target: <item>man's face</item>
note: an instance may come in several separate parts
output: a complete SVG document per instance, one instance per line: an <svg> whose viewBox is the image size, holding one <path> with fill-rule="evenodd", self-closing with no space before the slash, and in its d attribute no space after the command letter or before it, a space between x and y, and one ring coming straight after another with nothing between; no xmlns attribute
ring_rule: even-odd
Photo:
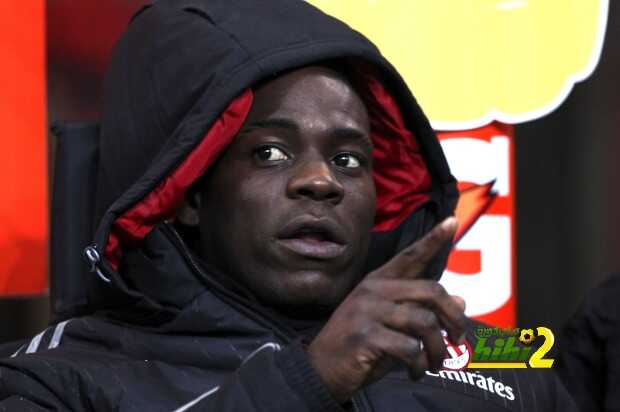
<svg viewBox="0 0 620 412"><path fill-rule="evenodd" d="M360 275L366 256L375 213L376 194L372 174L372 144L369 137L369 122L367 110L360 98L347 82L327 68L309 67L289 73L266 83L256 90L253 106L241 130L230 146L210 171L201 190L200 226L202 254L204 258L247 287L264 303L282 310L308 314L337 305L354 285Z"/></svg>

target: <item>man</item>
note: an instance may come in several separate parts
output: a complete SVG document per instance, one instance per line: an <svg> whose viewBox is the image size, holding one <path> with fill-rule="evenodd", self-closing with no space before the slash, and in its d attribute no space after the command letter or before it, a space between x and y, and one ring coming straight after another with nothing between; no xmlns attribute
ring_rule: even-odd
<svg viewBox="0 0 620 412"><path fill-rule="evenodd" d="M618 300L620 293L620 273L612 273L602 283L586 293L580 306L562 331L557 362L558 375L582 410L595 411L615 411L620 409L620 395L615 391L620 381L620 358L615 353L616 344L620 343L620 304Z"/></svg>
<svg viewBox="0 0 620 412"><path fill-rule="evenodd" d="M570 410L570 400L552 376L499 371L466 375L439 373L446 349L443 330L452 342L467 340L462 300L449 296L436 281L442 272L456 222L450 217L458 194L434 133L400 76L365 38L302 1L169 1L160 1L137 15L116 49L108 75L100 145L97 234L85 253L94 269L89 304L93 314L51 327L0 364L0 409L279 411L431 411L454 410Z"/></svg>

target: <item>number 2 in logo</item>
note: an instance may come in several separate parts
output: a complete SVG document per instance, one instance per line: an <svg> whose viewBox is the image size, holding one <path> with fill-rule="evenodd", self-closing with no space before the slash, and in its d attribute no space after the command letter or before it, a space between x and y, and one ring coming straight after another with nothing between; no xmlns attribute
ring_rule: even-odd
<svg viewBox="0 0 620 412"><path fill-rule="evenodd" d="M554 359L548 359L544 358L544 357L554 345L554 336L553 332L549 329L545 327L538 327L536 330L538 336L541 336L545 339L543 343L531 356L528 363L531 368L551 368L554 362Z"/></svg>

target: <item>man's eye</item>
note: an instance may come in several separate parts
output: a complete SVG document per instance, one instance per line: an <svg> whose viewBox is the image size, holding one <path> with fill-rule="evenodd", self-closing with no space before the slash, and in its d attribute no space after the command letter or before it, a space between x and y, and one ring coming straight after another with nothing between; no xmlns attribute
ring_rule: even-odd
<svg viewBox="0 0 620 412"><path fill-rule="evenodd" d="M356 168L360 167L361 163L360 159L356 156L352 154L348 153L344 153L336 156L333 160L334 164L339 167L352 168Z"/></svg>
<svg viewBox="0 0 620 412"><path fill-rule="evenodd" d="M255 156L261 161L270 162L287 160L289 157L280 149L274 146L265 146L260 148L255 152Z"/></svg>

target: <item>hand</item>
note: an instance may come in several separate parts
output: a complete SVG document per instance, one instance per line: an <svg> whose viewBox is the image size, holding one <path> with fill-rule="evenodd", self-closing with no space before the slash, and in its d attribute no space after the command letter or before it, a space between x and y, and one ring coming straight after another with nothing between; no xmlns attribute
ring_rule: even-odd
<svg viewBox="0 0 620 412"><path fill-rule="evenodd" d="M308 348L311 363L337 401L344 402L360 389L382 377L399 361L407 363L413 380L421 377L426 370L437 371L442 367L446 349L440 330L446 330L451 341L457 343L464 339L465 327L464 302L461 298L450 296L437 281L420 279L427 265L443 246L452 239L457 227L456 218L448 218L434 228L428 234L400 253L380 268L370 273L346 298L335 311L325 326Z"/></svg>

